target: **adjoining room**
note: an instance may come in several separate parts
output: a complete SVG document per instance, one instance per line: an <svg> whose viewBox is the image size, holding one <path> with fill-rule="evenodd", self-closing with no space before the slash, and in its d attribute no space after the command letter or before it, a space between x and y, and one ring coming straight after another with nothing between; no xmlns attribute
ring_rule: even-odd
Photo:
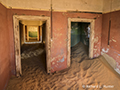
<svg viewBox="0 0 120 90"><path fill-rule="evenodd" d="M75 49L76 50L79 52L76 52L76 53L81 55L82 60L86 59L84 58L89 58L89 43L90 39L89 41L90 37L90 23L84 22L71 22L71 54L75 54ZM72 53L73 50L74 53Z"/></svg>
<svg viewBox="0 0 120 90"><path fill-rule="evenodd" d="M32 69L36 68L37 65L41 67L45 72L47 72L46 67L47 67L46 64L46 49L45 51L46 47L45 49L46 44L45 46L46 25L46 21L40 21L24 20L20 20L19 22L20 38L20 42L21 54L21 58L22 72L24 75L27 71L26 72L27 68L31 68Z"/></svg>

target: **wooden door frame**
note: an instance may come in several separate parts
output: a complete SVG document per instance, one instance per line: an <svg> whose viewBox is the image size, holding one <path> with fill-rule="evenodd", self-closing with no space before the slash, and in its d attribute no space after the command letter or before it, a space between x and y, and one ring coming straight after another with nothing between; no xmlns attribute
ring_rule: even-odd
<svg viewBox="0 0 120 90"><path fill-rule="evenodd" d="M68 40L67 45L67 67L70 67L70 62L71 48L71 22L85 22L90 23L91 27L90 35L89 42L89 58L93 58L93 54L94 42L94 28L95 20L93 19L79 18L68 18L68 38L67 42Z"/></svg>
<svg viewBox="0 0 120 90"><path fill-rule="evenodd" d="M47 73L51 73L51 66L50 62L51 60L50 56L51 54L50 50L51 46L50 43L51 45L51 37L50 22L50 17L44 16L36 16L22 15L13 15L13 23L14 27L13 25L14 29L14 42L15 48L14 46L15 50L15 57L16 71L16 76L18 76L22 75L21 62L21 58L20 51L21 53L20 48L20 40L19 25L19 20L35 20L39 21L37 20L42 21L46 21L46 43L45 41L46 45L45 44L46 48L46 57L47 69Z"/></svg>

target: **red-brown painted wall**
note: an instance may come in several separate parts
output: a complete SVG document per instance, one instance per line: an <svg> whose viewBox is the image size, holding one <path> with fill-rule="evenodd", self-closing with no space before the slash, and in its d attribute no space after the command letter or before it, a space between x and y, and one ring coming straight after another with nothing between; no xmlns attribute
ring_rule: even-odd
<svg viewBox="0 0 120 90"><path fill-rule="evenodd" d="M10 45L9 42L9 32L7 24L7 10L0 2L0 90L4 90L7 85L8 81L10 77L10 60L9 62L10 58L8 57L10 57L9 52L10 54L9 49L10 48L9 45Z"/></svg>
<svg viewBox="0 0 120 90"><path fill-rule="evenodd" d="M102 20L102 16L101 14L97 14L81 13L75 13L59 12L53 12L52 17L53 21L52 19L53 28L52 33L53 36L51 44L52 48L51 46L51 68L52 66L51 72L57 71L67 68L67 40L68 24L68 18L78 18L76 17L85 18L92 19L96 18L95 21L95 39L96 39L94 47L94 57L96 57L100 55L101 39L101 34ZM15 65L14 50L14 46L13 29L13 16L14 14L21 15L34 15L49 16L51 15L49 11L41 11L25 10L9 9L8 10L8 25L10 33L10 42L11 40L10 44L11 60L10 58L11 66L11 70L12 74L15 74Z"/></svg>
<svg viewBox="0 0 120 90"><path fill-rule="evenodd" d="M103 26L102 31L102 45L101 43L102 47L101 45L102 51L103 52L105 52L106 53L115 59L117 63L117 66L120 70L120 11L114 11L114 12L103 14L103 19L102 28ZM109 23L109 19L111 16L111 22L110 37L110 44L108 47L108 37Z"/></svg>
<svg viewBox="0 0 120 90"><path fill-rule="evenodd" d="M100 55L101 40L101 36L102 22L102 16L101 14L97 14L83 13L76 13L60 12L53 12L53 38L51 52L52 50L51 58L52 56L51 68L52 66L52 72L59 70L61 70L67 68L67 36L68 32L67 34L68 30L68 18L79 18L77 17L91 19L97 18L95 20L95 37L94 52L94 57L96 57Z"/></svg>

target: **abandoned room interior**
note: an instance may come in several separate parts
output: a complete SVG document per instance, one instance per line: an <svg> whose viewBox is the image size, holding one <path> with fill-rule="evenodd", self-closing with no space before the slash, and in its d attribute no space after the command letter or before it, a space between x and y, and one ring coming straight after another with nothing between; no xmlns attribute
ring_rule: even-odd
<svg viewBox="0 0 120 90"><path fill-rule="evenodd" d="M107 90L120 90L120 28L120 0L18 0L0 0L0 90Z"/></svg>

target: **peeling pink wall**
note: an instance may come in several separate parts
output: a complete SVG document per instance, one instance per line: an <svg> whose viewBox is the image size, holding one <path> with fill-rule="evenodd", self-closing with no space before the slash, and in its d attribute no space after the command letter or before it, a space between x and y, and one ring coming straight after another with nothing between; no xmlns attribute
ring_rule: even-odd
<svg viewBox="0 0 120 90"><path fill-rule="evenodd" d="M76 18L80 17L81 18L92 19L96 18L95 21L95 28L94 33L95 31L95 35L94 52L93 50L94 54L94 57L96 57L100 55L101 39L102 22L102 14L98 14L82 13L75 13L59 12L53 12L53 18L52 16L53 20L53 38L51 51L53 52L51 54L52 60L51 64L52 70L51 69L52 72L61 70L67 68L67 36L68 32L67 34L68 30L68 18Z"/></svg>
<svg viewBox="0 0 120 90"><path fill-rule="evenodd" d="M100 55L101 38L101 32L102 16L101 14L97 14L83 13L75 13L59 12L53 12L52 21L53 26L52 35L53 35L52 38L51 47L52 45L51 50L51 72L57 71L67 68L67 40L68 24L68 20L69 16L71 18L78 18L76 17L85 18L92 19L96 18L95 21L95 38L96 40L94 46L95 50L94 48L94 57L96 57ZM15 65L14 50L14 46L13 29L13 15L17 14L18 15L33 15L50 16L50 12L48 11L42 11L26 10L9 9L8 10L8 25L11 37L10 35L10 45L11 49L10 47L11 56L10 60L11 64L11 70L12 74L15 74Z"/></svg>
<svg viewBox="0 0 120 90"><path fill-rule="evenodd" d="M120 71L120 11L114 11L114 12L103 14L103 17L102 28L103 26L102 31L102 44L101 48L102 52L105 52L106 53L115 59L117 63L117 67L118 67ZM109 20L111 14L111 23L110 38L110 44L108 47L108 36L109 24Z"/></svg>
<svg viewBox="0 0 120 90"><path fill-rule="evenodd" d="M8 81L10 77L10 60L9 62L10 58L8 57L10 57L9 52L10 54L9 49L10 48L9 45L10 45L9 42L9 31L7 25L7 10L0 2L0 90L4 90L7 85Z"/></svg>

